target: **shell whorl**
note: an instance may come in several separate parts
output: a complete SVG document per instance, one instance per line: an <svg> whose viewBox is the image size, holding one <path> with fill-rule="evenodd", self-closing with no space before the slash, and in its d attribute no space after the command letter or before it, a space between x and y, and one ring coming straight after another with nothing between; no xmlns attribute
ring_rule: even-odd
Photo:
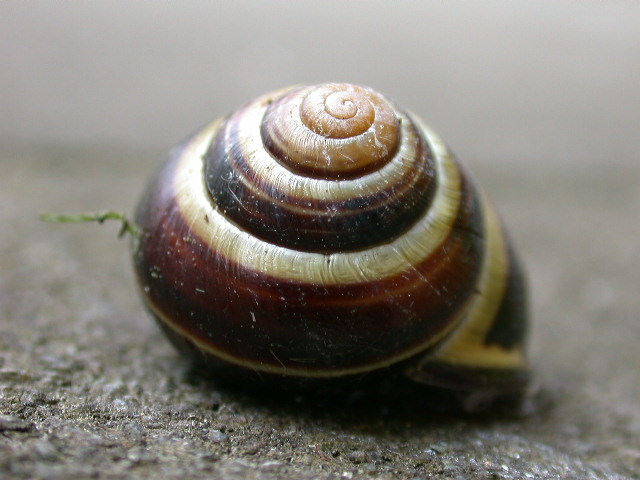
<svg viewBox="0 0 640 480"><path fill-rule="evenodd" d="M368 89L344 84L330 84L317 87L301 87L259 99L234 113L220 127L206 155L206 183L213 200L227 218L257 236L275 244L303 250L328 252L359 249L391 240L409 228L421 215L431 201L436 183L432 153L412 120L380 95Z"/></svg>
<svg viewBox="0 0 640 480"><path fill-rule="evenodd" d="M440 348L446 339L454 346L435 353L447 363L500 370L519 370L524 364L522 346L526 313L522 302L512 300L523 292L522 278L497 216L437 134L420 121L370 89L343 84L289 88L260 97L225 118L211 123L179 146L149 184L135 217L143 233L135 254L136 270L148 307L165 328L196 351L250 370L296 377L335 377L376 370Z"/></svg>
<svg viewBox="0 0 640 480"><path fill-rule="evenodd" d="M400 120L389 102L373 90L348 84L326 84L319 87L296 89L273 102L268 108L262 123L262 136L265 146L277 159L294 172L314 178L327 179L342 179L361 176L379 168L390 160L397 151L400 141Z"/></svg>

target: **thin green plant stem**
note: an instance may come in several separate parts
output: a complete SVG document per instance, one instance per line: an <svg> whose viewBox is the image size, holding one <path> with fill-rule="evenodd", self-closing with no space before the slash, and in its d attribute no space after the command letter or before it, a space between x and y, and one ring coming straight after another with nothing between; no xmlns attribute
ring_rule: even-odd
<svg viewBox="0 0 640 480"><path fill-rule="evenodd" d="M117 236L120 238L127 234L136 240L140 238L140 229L122 213L113 211L105 211L107 212L84 213L72 215L66 214L56 214L46 213L39 215L42 221L54 223L75 223L96 222L101 224L108 220L116 220L121 222L121 227Z"/></svg>

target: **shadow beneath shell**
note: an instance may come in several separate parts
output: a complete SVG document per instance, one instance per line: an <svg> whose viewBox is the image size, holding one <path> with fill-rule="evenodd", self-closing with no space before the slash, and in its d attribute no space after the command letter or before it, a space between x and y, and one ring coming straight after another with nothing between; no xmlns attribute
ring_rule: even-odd
<svg viewBox="0 0 640 480"><path fill-rule="evenodd" d="M513 393L454 391L415 383L396 375L371 378L363 377L346 381L317 382L283 381L267 379L256 372L250 380L245 377L212 379L209 371L201 365L194 365L186 373L185 380L199 388L222 395L228 399L258 410L266 409L273 415L306 418L316 422L336 424L356 428L367 425L367 429L375 428L376 422L385 425L385 433L394 425L401 427L408 424L417 425L443 426L463 420L478 423L493 423L517 421L553 407L554 399L552 393L532 384L525 392Z"/></svg>

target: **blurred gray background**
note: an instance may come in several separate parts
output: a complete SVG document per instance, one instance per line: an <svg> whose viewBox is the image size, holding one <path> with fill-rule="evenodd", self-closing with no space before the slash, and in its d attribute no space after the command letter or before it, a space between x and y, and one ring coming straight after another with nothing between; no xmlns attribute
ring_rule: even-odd
<svg viewBox="0 0 640 480"><path fill-rule="evenodd" d="M463 1L129 2L0 2L0 450L0 477L13 478L412 478L543 478L640 479L640 247L640 1L499 0L490 2ZM263 93L292 83L346 81L370 85L426 119L469 167L502 213L528 269L532 294L531 356L536 375L526 417L484 420L432 414L427 406L409 407L371 398L369 409L316 410L243 397L195 378L145 314L136 294L126 244L114 239L118 227L60 226L39 223L37 214L47 211L79 212L111 208L131 213L146 178L172 147L197 127Z"/></svg>
<svg viewBox="0 0 640 480"><path fill-rule="evenodd" d="M461 155L482 161L534 162L545 169L575 161L583 165L603 161L628 162L637 157L640 141L637 129L640 119L640 4L632 1L574 1L338 2L196 2L5 2L1 5L0 56L0 140L83 144L110 143L166 149L191 129L261 93L290 84L326 81L346 81L370 85L421 115L436 126Z"/></svg>

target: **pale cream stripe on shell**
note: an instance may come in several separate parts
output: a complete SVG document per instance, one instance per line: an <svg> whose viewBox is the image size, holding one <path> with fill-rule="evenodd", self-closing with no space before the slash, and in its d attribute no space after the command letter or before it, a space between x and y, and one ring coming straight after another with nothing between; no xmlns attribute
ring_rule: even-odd
<svg viewBox="0 0 640 480"><path fill-rule="evenodd" d="M401 121L399 149L391 160L378 170L357 179L339 181L318 179L295 174L273 159L270 153L263 147L260 129L260 123L265 113L268 98L264 97L242 110L237 129L244 133L239 147L244 157L258 178L269 178L269 182L273 184L275 190L282 192L287 196L297 198L308 198L313 203L327 198L337 202L375 194L386 189L398 179L404 178L417 162L424 160L416 157L417 132L413 130L411 120L404 114L396 112ZM245 188L256 196L264 196L256 187L245 182ZM298 121L305 128L298 117L291 120ZM302 206L298 210L302 213L306 208ZM294 206L288 207L295 210ZM415 128L420 129L418 124Z"/></svg>
<svg viewBox="0 0 640 480"><path fill-rule="evenodd" d="M231 260L243 266L269 275L305 282L313 282L326 285L345 283L367 282L398 274L429 257L448 236L457 213L461 196L459 192L461 177L446 146L439 136L417 121L417 125L423 129L434 155L439 183L430 210L403 236L388 244L376 246L360 252L338 253L329 255L297 251L273 245L255 238L228 222L211 204L203 178L203 157L220 124L218 120L205 128L189 142L182 154L175 182L177 202L186 222L201 239L208 240L210 248L214 248ZM249 362L203 342L175 324L151 302L149 306L157 317L202 349L230 363L265 372L295 376L324 377L356 374L381 368L409 358L438 342L463 320L474 317L477 310L485 309L483 298L473 298L469 303L441 334L397 355L383 359L374 364L335 369L329 367L318 370L302 367L286 367L277 363L269 364ZM485 251L485 259L495 254L495 248ZM500 234L500 229L485 234L493 237ZM502 243L501 239L493 239L488 244ZM484 273L481 277L485 283L490 276ZM328 266L327 257L331 257L331 267ZM433 226L433 233L425 234ZM434 212L439 212L439 220ZM483 197L483 206L487 207Z"/></svg>
<svg viewBox="0 0 640 480"><path fill-rule="evenodd" d="M424 362L427 364L432 361L473 368L503 368L526 367L525 355L520 346L508 350L499 345L486 345L485 342L502 302L506 287L509 263L505 238L500 219L486 197L481 193L483 206L486 237L486 247L483 265L478 283L478 292L472 300L466 316L449 340Z"/></svg>
<svg viewBox="0 0 640 480"><path fill-rule="evenodd" d="M446 146L439 136L426 127L418 124L423 130L433 154L437 172L438 185L430 209L406 232L389 243L379 245L360 251L325 254L294 250L269 243L254 237L227 220L212 204L203 179L203 158L212 137L218 129L220 122L216 121L203 129L186 145L179 161L174 184L176 201L185 221L199 238L208 243L211 248L239 265L261 273L294 281L309 282L320 285L351 284L374 281L399 274L426 260L447 238L457 215L461 196L460 190L461 180L460 174ZM355 184L360 180L340 181L348 185L344 190L360 188ZM319 182L338 183L334 181L313 180ZM380 174L375 172L366 177ZM285 169L272 160L279 168Z"/></svg>

